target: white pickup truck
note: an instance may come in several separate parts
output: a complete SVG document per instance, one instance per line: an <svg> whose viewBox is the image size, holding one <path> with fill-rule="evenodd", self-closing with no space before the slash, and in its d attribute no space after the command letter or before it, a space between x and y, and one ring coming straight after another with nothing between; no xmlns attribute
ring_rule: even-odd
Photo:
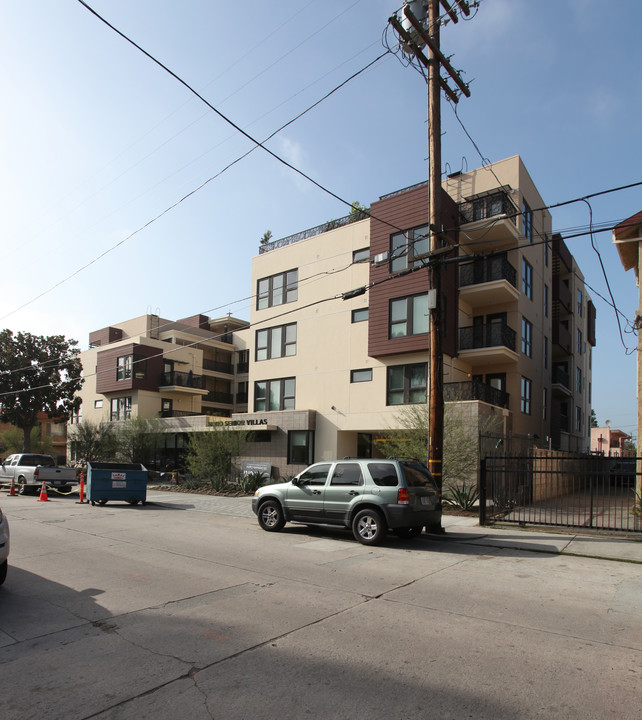
<svg viewBox="0 0 642 720"><path fill-rule="evenodd" d="M9 455L2 463L0 470L0 481L5 482L13 480L18 484L20 494L35 493L40 489L43 481L50 487L61 490L67 490L79 481L78 470L74 468L57 468L53 456L31 453Z"/></svg>

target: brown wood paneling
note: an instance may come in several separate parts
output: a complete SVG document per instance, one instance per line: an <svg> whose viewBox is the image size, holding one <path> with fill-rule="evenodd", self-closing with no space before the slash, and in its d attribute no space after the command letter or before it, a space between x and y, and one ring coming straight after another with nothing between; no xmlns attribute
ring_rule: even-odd
<svg viewBox="0 0 642 720"><path fill-rule="evenodd" d="M428 334L389 339L389 300L426 292L430 287L427 267L402 276L391 278L390 264L386 263L378 267L370 266L370 282L378 283L369 290L369 323L368 354L373 357L428 350L430 343ZM390 237L397 232L429 223L428 184L377 201L371 205L372 217L370 223L371 257L390 251ZM457 353L457 329L458 277L457 262L442 267L442 308L446 308L442 340L442 351L451 356ZM458 236L458 206L446 193L442 191L442 224L452 242L456 244Z"/></svg>
<svg viewBox="0 0 642 720"><path fill-rule="evenodd" d="M96 391L102 394L140 389L144 390L157 391L159 387L159 382L162 369L162 350L155 347L135 344L133 343L115 348L111 348L98 352L97 356L96 379ZM128 355L133 355L137 358L147 358L146 378L142 379L135 378L135 367L131 378L120 380L116 380L117 366L117 358Z"/></svg>
<svg viewBox="0 0 642 720"><path fill-rule="evenodd" d="M123 332L120 328L108 327L90 333L89 338L89 343L90 347L103 346L123 339Z"/></svg>

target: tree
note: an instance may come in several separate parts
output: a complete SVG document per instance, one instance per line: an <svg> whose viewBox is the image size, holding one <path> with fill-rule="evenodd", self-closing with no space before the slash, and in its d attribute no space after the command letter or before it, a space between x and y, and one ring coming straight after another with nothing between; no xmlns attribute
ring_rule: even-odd
<svg viewBox="0 0 642 720"><path fill-rule="evenodd" d="M23 432L22 451L31 452L31 431L37 424L37 413L43 411L51 418L68 418L80 405L81 400L76 395L83 383L78 344L75 340L67 340L63 335L40 336L19 332L15 334L6 328L0 334L0 420L12 424Z"/></svg>
<svg viewBox="0 0 642 720"><path fill-rule="evenodd" d="M590 423L590 427L599 427L598 422L595 411L594 409L591 409Z"/></svg>
<svg viewBox="0 0 642 720"><path fill-rule="evenodd" d="M240 432L221 428L206 432L191 433L187 450L187 467L193 475L205 479L215 479L228 478L232 470L232 459L241 455L244 438L244 434Z"/></svg>
<svg viewBox="0 0 642 720"><path fill-rule="evenodd" d="M268 229L263 235L261 238L260 243L262 246L268 244L272 238L272 234L271 230Z"/></svg>
<svg viewBox="0 0 642 720"><path fill-rule="evenodd" d="M107 423L94 424L88 421L71 426L69 436L71 455L76 461L84 463L111 460L115 459L117 447L117 439L113 424Z"/></svg>
<svg viewBox="0 0 642 720"><path fill-rule="evenodd" d="M3 458L8 455L21 452L24 444L24 434L18 427L10 427L0 435L0 454ZM47 454L51 455L53 451L53 444L50 437L41 437L40 427L34 427L30 434L32 451L39 454Z"/></svg>
<svg viewBox="0 0 642 720"><path fill-rule="evenodd" d="M156 447L161 437L160 424L158 418L143 419L138 417L134 417L117 424L114 428L114 441L115 447L114 451L117 459L125 462L138 463L148 466L152 463L155 457Z"/></svg>
<svg viewBox="0 0 642 720"><path fill-rule="evenodd" d="M476 481L480 454L480 435L484 434L499 433L501 429L501 420L498 415L470 413L478 407L470 403L446 402L444 412L444 439L442 481L444 488L465 482ZM389 457L412 457L426 464L428 459L429 421L429 408L427 404L405 405L398 415L397 420L402 429L385 438L384 453Z"/></svg>
<svg viewBox="0 0 642 720"><path fill-rule="evenodd" d="M353 222L367 218L370 214L370 210L369 207L362 205L357 201L352 203L351 210L349 216L351 222Z"/></svg>

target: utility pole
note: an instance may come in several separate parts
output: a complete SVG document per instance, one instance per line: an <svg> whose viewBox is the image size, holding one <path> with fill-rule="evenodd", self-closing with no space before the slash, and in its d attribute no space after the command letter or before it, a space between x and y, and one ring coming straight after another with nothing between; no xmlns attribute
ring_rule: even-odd
<svg viewBox="0 0 642 720"><path fill-rule="evenodd" d="M445 69L466 97L470 96L470 89L440 50L440 24L439 7L440 3L453 22L458 22L458 15L447 0L417 0L404 3L403 11L405 28L395 15L388 20L401 38L401 45L417 59L428 71L428 131L429 153L429 213L431 258L429 262L429 284L436 298L430 317L430 379L429 414L429 467L441 491L443 483L442 465L443 461L444 416L442 334L441 279L441 259L438 251L444 244L441 217L441 90L455 103L460 99L441 76L441 67ZM470 15L470 6L466 0L454 0L460 11L466 15ZM429 51L427 59L422 50L426 45ZM426 24L425 8L426 3L428 7ZM415 16L418 11L422 17Z"/></svg>

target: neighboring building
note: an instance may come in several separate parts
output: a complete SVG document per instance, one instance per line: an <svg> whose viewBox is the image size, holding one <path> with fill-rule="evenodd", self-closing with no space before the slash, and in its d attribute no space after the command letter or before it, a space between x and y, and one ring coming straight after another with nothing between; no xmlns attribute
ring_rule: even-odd
<svg viewBox="0 0 642 720"><path fill-rule="evenodd" d="M632 437L620 430L606 426L604 427L595 427L591 428L591 453L602 456L615 457L633 457L635 453L626 446Z"/></svg>
<svg viewBox="0 0 642 720"><path fill-rule="evenodd" d="M640 400L642 389L642 364L640 360L642 348L642 338L639 331L642 326L642 288L640 284L640 276L642 265L642 254L639 247L642 242L642 210L616 226L613 231L613 240L619 253L622 265L626 271L634 269L639 298L636 312L635 325L638 337L637 370L637 394L638 404L637 437L639 442L642 437L642 408ZM638 488L642 490L642 482L638 475Z"/></svg>
<svg viewBox="0 0 642 720"><path fill-rule="evenodd" d="M184 421L191 417L200 417L200 426L207 427L206 416L228 417L234 412L242 412L247 409L248 357L243 334L248 322L231 317L211 319L201 314L175 322L153 315L146 315L89 333L89 349L81 354L85 382L79 394L82 399L80 410L71 420L71 424L86 420L96 423L121 421L134 417L148 418L153 417L166 418L166 448L159 450L159 455L174 462L184 444L185 434L192 427Z"/></svg>
<svg viewBox="0 0 642 720"><path fill-rule="evenodd" d="M38 412L36 426L38 429L39 438L42 444L42 451L52 455L58 465L65 465L67 454L67 425L65 419L49 418L46 412ZM0 423L0 435L11 429L15 429L19 433L22 438L22 431L7 423ZM11 453L4 450L0 449L0 456L4 457ZM22 440L19 448L15 448L12 452L20 452L22 448Z"/></svg>
<svg viewBox="0 0 642 720"><path fill-rule="evenodd" d="M175 416L165 421L168 432L210 430L219 424L250 433L244 461L270 467L273 477L293 475L313 461L349 456L380 455L378 440L399 426L399 413L405 405L426 403L429 396L429 280L425 259L429 250L428 187L426 183L385 195L371 205L371 217L354 215L261 246L252 263L253 303L250 326L230 318L214 321L199 316L172 324L151 315L91 334L93 348L82 355L85 369L96 367L96 380L83 388L83 416L98 420L117 420L134 413L146 417L168 411ZM587 452L590 442L591 349L595 344L595 312L576 264L560 236L551 236L551 216L518 155L481 169L450 175L442 184L442 241L454 247L442 269L441 305L444 394L446 401L458 402L474 420L492 415L503 438L551 448ZM233 341L197 339L216 331L238 330ZM232 385L245 382L247 406L232 398ZM249 377L232 368L233 356L241 351ZM206 360L226 364L215 370ZM184 373L194 371L190 385Z"/></svg>

